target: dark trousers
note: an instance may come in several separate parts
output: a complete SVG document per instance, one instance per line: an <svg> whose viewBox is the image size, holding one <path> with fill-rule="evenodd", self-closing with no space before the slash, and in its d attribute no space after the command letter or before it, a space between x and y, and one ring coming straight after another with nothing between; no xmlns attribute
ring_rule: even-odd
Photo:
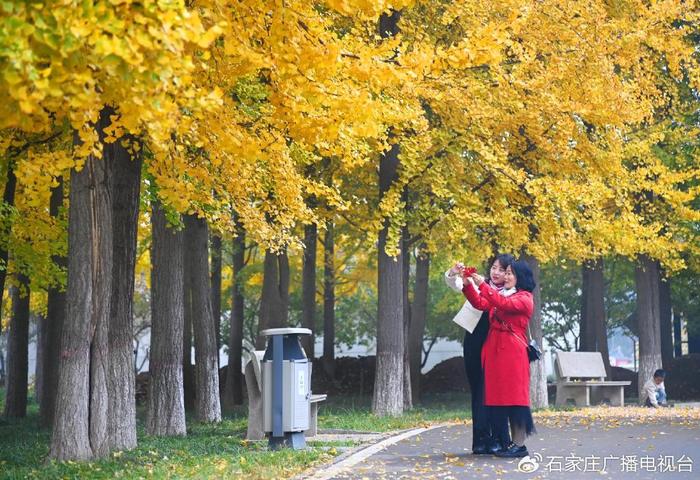
<svg viewBox="0 0 700 480"><path fill-rule="evenodd" d="M466 331L463 342L463 353L467 378L470 386L471 396L471 405L473 428L473 442L472 447L485 444L491 438L491 426L489 408L484 405L484 375L481 362L481 352L488 333L489 325L487 312L484 312L473 333Z"/></svg>

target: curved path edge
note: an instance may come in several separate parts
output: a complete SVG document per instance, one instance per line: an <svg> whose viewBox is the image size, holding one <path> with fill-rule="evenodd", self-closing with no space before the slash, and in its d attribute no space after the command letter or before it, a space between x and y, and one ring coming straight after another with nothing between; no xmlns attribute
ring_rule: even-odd
<svg viewBox="0 0 700 480"><path fill-rule="evenodd" d="M448 425L450 423L440 423L426 427L422 427L400 432L371 445L362 446L346 455L336 459L333 463L326 465L320 465L315 468L312 475L308 477L309 471L303 473L305 479L312 480L328 480L345 471L384 449L403 440L430 430Z"/></svg>

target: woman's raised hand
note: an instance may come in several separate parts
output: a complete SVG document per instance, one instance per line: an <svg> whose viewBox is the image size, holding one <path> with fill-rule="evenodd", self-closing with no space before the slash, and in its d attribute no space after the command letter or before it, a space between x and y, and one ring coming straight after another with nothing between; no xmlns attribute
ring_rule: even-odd
<svg viewBox="0 0 700 480"><path fill-rule="evenodd" d="M484 277L475 272L473 273L472 273L470 277L474 282L477 285L475 286L480 286L484 281Z"/></svg>
<svg viewBox="0 0 700 480"><path fill-rule="evenodd" d="M450 275L454 275L461 274L464 268L464 264L460 263L462 262L456 262L449 271Z"/></svg>

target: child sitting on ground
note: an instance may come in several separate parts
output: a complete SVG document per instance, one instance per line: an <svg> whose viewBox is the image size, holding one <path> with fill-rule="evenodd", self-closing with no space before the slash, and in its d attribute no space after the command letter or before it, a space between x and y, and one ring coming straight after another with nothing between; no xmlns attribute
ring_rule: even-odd
<svg viewBox="0 0 700 480"><path fill-rule="evenodd" d="M655 408L667 406L664 382L666 371L659 369L654 372L653 377L645 383L641 393L640 403L647 407Z"/></svg>

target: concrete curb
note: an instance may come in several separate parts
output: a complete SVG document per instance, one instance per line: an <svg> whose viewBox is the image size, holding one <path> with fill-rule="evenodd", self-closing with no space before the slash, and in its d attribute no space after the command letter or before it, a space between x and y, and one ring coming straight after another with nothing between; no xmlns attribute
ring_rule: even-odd
<svg viewBox="0 0 700 480"><path fill-rule="evenodd" d="M376 443L369 445L360 447L337 458L331 464L318 466L310 476L308 471L295 478L303 478L309 480L328 480L337 475L349 469L373 455L386 448L403 440L430 430L448 425L450 423L441 423L427 427L417 428L397 433Z"/></svg>

